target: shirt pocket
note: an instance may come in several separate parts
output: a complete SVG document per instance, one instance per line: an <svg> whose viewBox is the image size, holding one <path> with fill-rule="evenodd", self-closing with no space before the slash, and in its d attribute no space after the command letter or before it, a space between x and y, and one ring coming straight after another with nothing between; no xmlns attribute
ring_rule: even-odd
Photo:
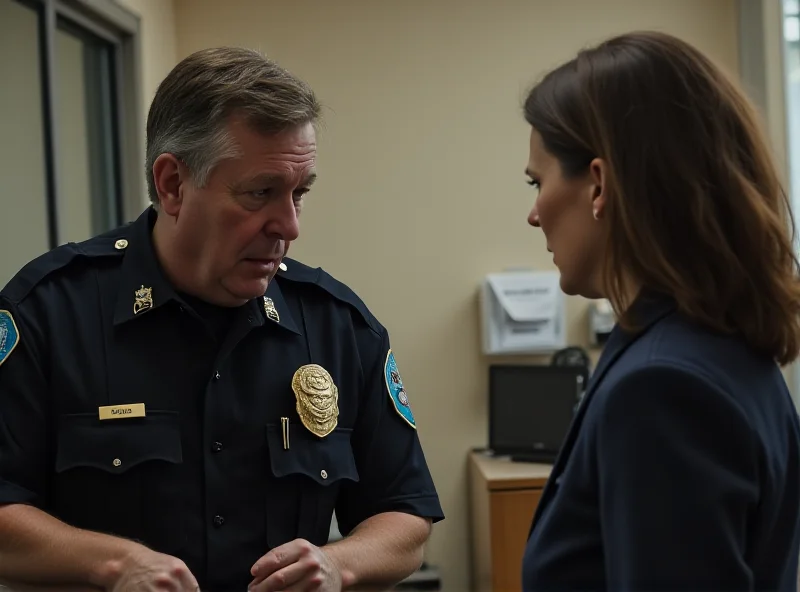
<svg viewBox="0 0 800 592"><path fill-rule="evenodd" d="M181 467L183 460L179 417L177 412L148 410L146 417L100 421L96 414L88 413L65 415L60 418L56 445L54 486L51 503L54 514L70 525L140 541L161 552L174 554L185 545L184 512L181 511Z"/></svg>
<svg viewBox="0 0 800 592"><path fill-rule="evenodd" d="M338 428L321 439L300 425L290 426L286 444L280 424L271 424L266 427L270 464L268 475L266 518L267 543L270 549L298 538L305 539L317 546L324 545L328 540L334 510L343 482L359 482L359 476L351 444L352 429Z"/></svg>

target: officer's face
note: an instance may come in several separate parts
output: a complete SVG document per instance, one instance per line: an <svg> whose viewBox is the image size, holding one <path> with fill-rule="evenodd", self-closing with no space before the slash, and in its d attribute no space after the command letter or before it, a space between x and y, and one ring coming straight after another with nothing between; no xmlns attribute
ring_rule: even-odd
<svg viewBox="0 0 800 592"><path fill-rule="evenodd" d="M229 126L230 132L239 149L239 156L222 161L215 167L205 187L199 188L188 181L184 184L178 212L174 220L175 245L183 254L182 260L199 297L222 305L240 305L250 299L263 295L291 243L299 234L298 220L304 195L308 192L315 177L316 140L313 126L309 124L274 135L264 136L249 128L241 121L234 121Z"/></svg>

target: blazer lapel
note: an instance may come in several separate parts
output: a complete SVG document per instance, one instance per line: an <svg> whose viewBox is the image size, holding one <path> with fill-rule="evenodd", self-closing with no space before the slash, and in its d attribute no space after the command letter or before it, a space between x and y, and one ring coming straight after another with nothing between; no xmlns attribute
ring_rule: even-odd
<svg viewBox="0 0 800 592"><path fill-rule="evenodd" d="M533 530L556 489L556 483L572 451L588 406L599 385L610 368L626 350L655 324L675 309L674 301L660 295L646 294L637 299L632 306L641 330L636 333L628 333L616 326L605 345L599 361L591 377L558 455L555 461L549 478L546 483L534 515L529 533Z"/></svg>

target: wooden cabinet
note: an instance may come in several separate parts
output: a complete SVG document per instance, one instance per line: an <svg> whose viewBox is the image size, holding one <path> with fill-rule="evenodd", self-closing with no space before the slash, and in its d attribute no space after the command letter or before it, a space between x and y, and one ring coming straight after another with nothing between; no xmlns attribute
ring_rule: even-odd
<svg viewBox="0 0 800 592"><path fill-rule="evenodd" d="M522 560L527 537L535 510L552 467L546 464L520 463L478 452L471 452L469 462L472 546L472 589L476 592L514 592L521 591Z"/></svg>

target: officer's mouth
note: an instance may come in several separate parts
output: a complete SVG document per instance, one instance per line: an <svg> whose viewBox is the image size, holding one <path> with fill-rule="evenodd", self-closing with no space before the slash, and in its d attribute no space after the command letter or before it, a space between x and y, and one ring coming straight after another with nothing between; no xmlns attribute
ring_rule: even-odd
<svg viewBox="0 0 800 592"><path fill-rule="evenodd" d="M247 258L242 261L249 266L256 268L260 272L267 274L274 272L277 268L280 262L279 258L268 259L256 258Z"/></svg>

